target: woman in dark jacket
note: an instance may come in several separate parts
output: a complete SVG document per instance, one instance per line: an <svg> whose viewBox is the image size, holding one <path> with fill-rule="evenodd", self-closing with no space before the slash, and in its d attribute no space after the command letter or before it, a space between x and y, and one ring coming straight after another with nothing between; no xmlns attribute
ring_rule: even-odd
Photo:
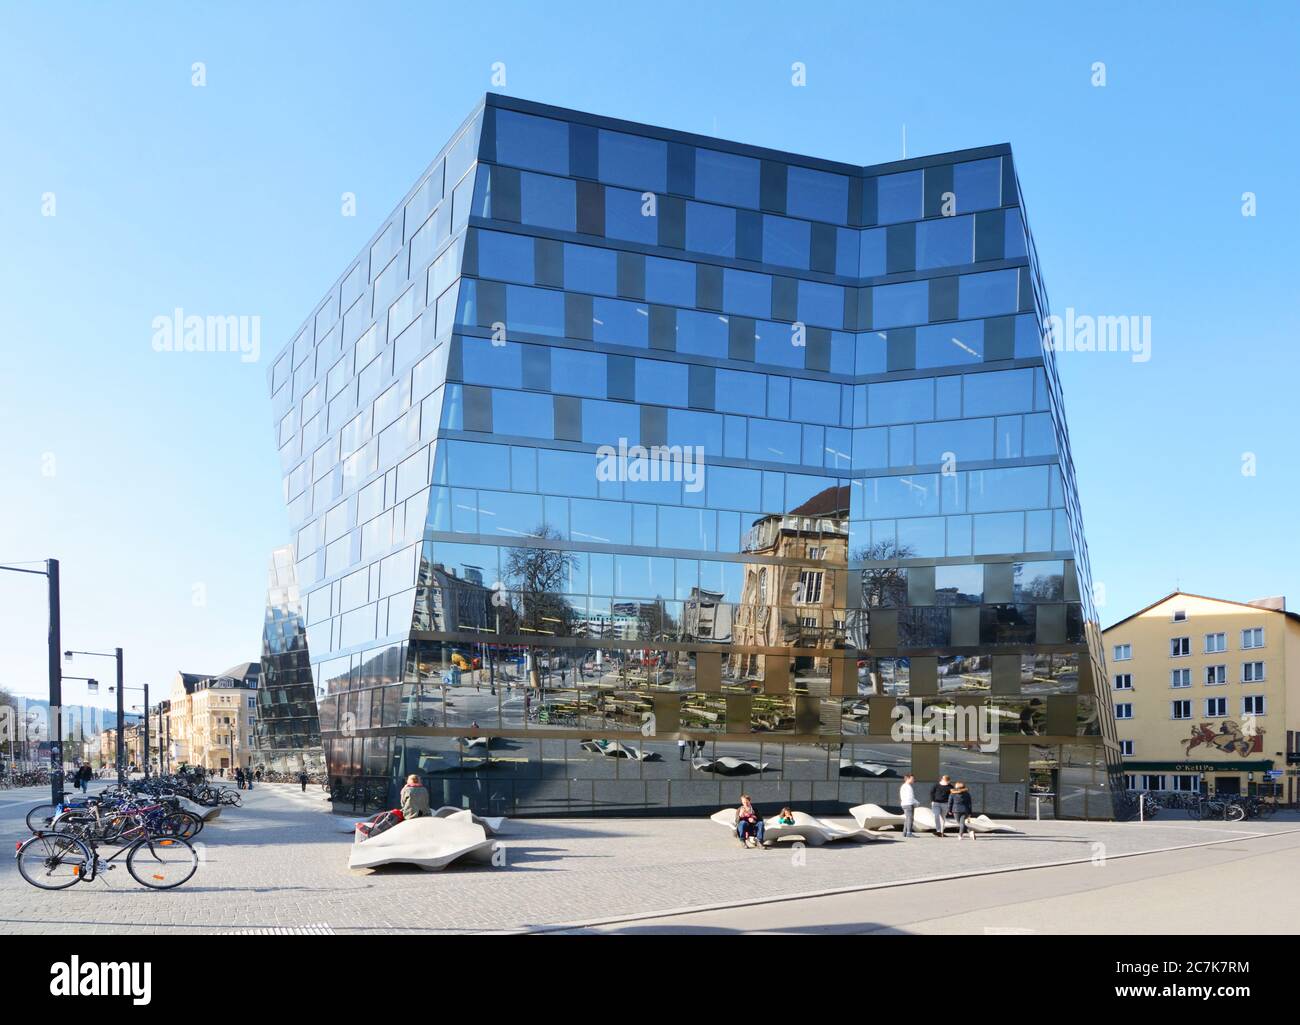
<svg viewBox="0 0 1300 1025"><path fill-rule="evenodd" d="M955 782L949 797L948 812L956 819L959 829L958 835L959 839L968 832L967 820L973 813L971 794L964 782ZM976 839L976 834L972 828L969 833L972 840Z"/></svg>

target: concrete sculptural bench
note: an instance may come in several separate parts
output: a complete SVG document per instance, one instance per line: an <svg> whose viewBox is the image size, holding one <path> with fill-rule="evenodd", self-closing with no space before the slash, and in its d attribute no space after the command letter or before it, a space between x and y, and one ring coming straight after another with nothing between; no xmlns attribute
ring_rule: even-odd
<svg viewBox="0 0 1300 1025"><path fill-rule="evenodd" d="M877 830L903 828L904 818L901 808L896 811L873 804L865 804L850 808L850 814L862 828ZM980 833L1014 833L1019 832L1010 827L996 822L984 814L967 818L967 828ZM934 815L928 805L918 805L914 811L913 828L919 832L937 832ZM948 823L949 830L955 828L955 821L950 819Z"/></svg>
<svg viewBox="0 0 1300 1025"><path fill-rule="evenodd" d="M220 816L223 806L208 807L200 805L186 798L176 797L180 808L197 816L205 823L210 822Z"/></svg>
<svg viewBox="0 0 1300 1025"><path fill-rule="evenodd" d="M483 827L488 836L493 836L500 832L506 820L505 816L495 816L487 817L479 816L465 809L460 809L453 806L442 806L432 812L432 817L443 818L448 818L459 815L463 812L470 814L473 823Z"/></svg>
<svg viewBox="0 0 1300 1025"><path fill-rule="evenodd" d="M392 864L411 864L427 871L438 871L455 862L489 864L499 843L490 839L485 826L474 821L474 815L468 810L456 810L445 816L432 815L406 820L374 836L354 842L349 860L349 869L372 868Z"/></svg>
<svg viewBox="0 0 1300 1025"><path fill-rule="evenodd" d="M764 820L764 846L770 846L781 840L801 840L810 846L821 846L829 842L848 840L861 843L879 840L866 829L848 829L817 818L807 813L795 811L792 815L796 821L791 825L778 824L776 816ZM711 820L726 828L735 834L737 825L737 812L735 808L725 808L711 816Z"/></svg>
<svg viewBox="0 0 1300 1025"><path fill-rule="evenodd" d="M769 763L761 763L729 756L723 756L711 760L703 758L692 759L692 767L697 770L729 776L760 774L770 768Z"/></svg>

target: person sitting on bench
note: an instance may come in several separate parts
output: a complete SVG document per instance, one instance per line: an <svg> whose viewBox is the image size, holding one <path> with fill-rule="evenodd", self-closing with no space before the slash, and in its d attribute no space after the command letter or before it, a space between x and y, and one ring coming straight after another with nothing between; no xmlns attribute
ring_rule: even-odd
<svg viewBox="0 0 1300 1025"><path fill-rule="evenodd" d="M737 832L742 846L750 848L759 847L764 841L764 823L762 818L756 811L748 794L743 794L741 800L741 805L737 811Z"/></svg>

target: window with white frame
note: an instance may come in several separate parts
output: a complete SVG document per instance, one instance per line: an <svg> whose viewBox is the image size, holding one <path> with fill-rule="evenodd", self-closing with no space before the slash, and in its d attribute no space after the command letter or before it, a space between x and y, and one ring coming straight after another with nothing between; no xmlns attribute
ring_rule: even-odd
<svg viewBox="0 0 1300 1025"><path fill-rule="evenodd" d="M1182 657L1190 655L1190 637L1177 637L1170 640L1170 657Z"/></svg>
<svg viewBox="0 0 1300 1025"><path fill-rule="evenodd" d="M1204 681L1207 686L1220 685L1226 684L1226 665L1212 665L1205 667L1205 677Z"/></svg>
<svg viewBox="0 0 1300 1025"><path fill-rule="evenodd" d="M1192 715L1192 702L1188 699L1184 699L1171 702L1171 718L1177 720L1186 719L1190 719Z"/></svg>
<svg viewBox="0 0 1300 1025"><path fill-rule="evenodd" d="M808 550L808 558L814 560L821 560L825 558L827 550L826 546L810 546Z"/></svg>
<svg viewBox="0 0 1300 1025"><path fill-rule="evenodd" d="M1132 709L1133 707L1131 703L1117 703L1115 707L1115 713L1116 719L1131 719L1133 716Z"/></svg>
<svg viewBox="0 0 1300 1025"><path fill-rule="evenodd" d="M1185 609L1173 610L1172 622L1185 622L1187 619L1187 613Z"/></svg>
<svg viewBox="0 0 1300 1025"><path fill-rule="evenodd" d="M1131 644L1116 644L1113 649L1113 656L1115 661L1131 660L1132 656L1132 648Z"/></svg>
<svg viewBox="0 0 1300 1025"><path fill-rule="evenodd" d="M1264 715L1266 708L1266 700L1264 695L1248 695L1243 697L1243 714L1248 715Z"/></svg>
<svg viewBox="0 0 1300 1025"><path fill-rule="evenodd" d="M1205 645L1204 649L1205 653L1216 653L1226 651L1226 633L1219 632L1205 634Z"/></svg>
<svg viewBox="0 0 1300 1025"><path fill-rule="evenodd" d="M1133 756L1134 752L1134 740L1119 740L1120 751L1122 756Z"/></svg>
<svg viewBox="0 0 1300 1025"><path fill-rule="evenodd" d="M1227 702L1226 697L1214 697L1205 699L1205 715L1208 717L1226 717L1227 713Z"/></svg>
<svg viewBox="0 0 1300 1025"><path fill-rule="evenodd" d="M1241 648L1246 649L1260 648L1264 646L1264 628L1250 628L1242 630Z"/></svg>
<svg viewBox="0 0 1300 1025"><path fill-rule="evenodd" d="M1265 663L1261 661L1243 663L1242 683L1262 682L1265 678Z"/></svg>
<svg viewBox="0 0 1300 1025"><path fill-rule="evenodd" d="M1135 774L1124 774L1125 789L1129 791L1133 791L1137 789L1137 778Z"/></svg>
<svg viewBox="0 0 1300 1025"><path fill-rule="evenodd" d="M796 604L816 604L821 602L823 571L800 571L799 585L796 597Z"/></svg>
<svg viewBox="0 0 1300 1025"><path fill-rule="evenodd" d="M1114 677L1114 689L1119 690L1133 690L1132 674L1116 674Z"/></svg>
<svg viewBox="0 0 1300 1025"><path fill-rule="evenodd" d="M1177 792L1198 792L1200 788L1199 785L1199 777L1194 774L1173 774L1170 779L1170 789Z"/></svg>
<svg viewBox="0 0 1300 1025"><path fill-rule="evenodd" d="M1180 668L1171 671L1171 686L1174 688L1186 688L1191 686L1191 673L1190 668Z"/></svg>
<svg viewBox="0 0 1300 1025"><path fill-rule="evenodd" d="M1149 791L1160 791L1165 789L1164 782L1165 784L1164 776L1159 774L1143 774L1141 778L1142 782L1141 789Z"/></svg>

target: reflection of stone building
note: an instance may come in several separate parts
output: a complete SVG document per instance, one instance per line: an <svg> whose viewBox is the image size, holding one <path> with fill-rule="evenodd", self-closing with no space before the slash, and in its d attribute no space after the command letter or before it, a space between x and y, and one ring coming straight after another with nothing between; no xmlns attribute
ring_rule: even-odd
<svg viewBox="0 0 1300 1025"><path fill-rule="evenodd" d="M415 628L422 630L460 632L495 632L497 607L493 605L493 591L484 581L481 568L467 567L462 577L441 563L432 563L421 559L415 605Z"/></svg>
<svg viewBox="0 0 1300 1025"><path fill-rule="evenodd" d="M693 587L684 609L682 636L685 640L707 640L725 642L733 640L734 605L725 600L725 593Z"/></svg>
<svg viewBox="0 0 1300 1025"><path fill-rule="evenodd" d="M848 487L828 487L784 515L768 515L756 521L746 537L745 552L758 558L746 563L742 597L735 614L734 643L762 647L828 650L843 647L844 619L844 596L836 594L836 581L844 579L848 539ZM758 659L754 656L733 655L731 665L736 674L752 673ZM804 656L806 665L818 671L827 669L829 656Z"/></svg>

